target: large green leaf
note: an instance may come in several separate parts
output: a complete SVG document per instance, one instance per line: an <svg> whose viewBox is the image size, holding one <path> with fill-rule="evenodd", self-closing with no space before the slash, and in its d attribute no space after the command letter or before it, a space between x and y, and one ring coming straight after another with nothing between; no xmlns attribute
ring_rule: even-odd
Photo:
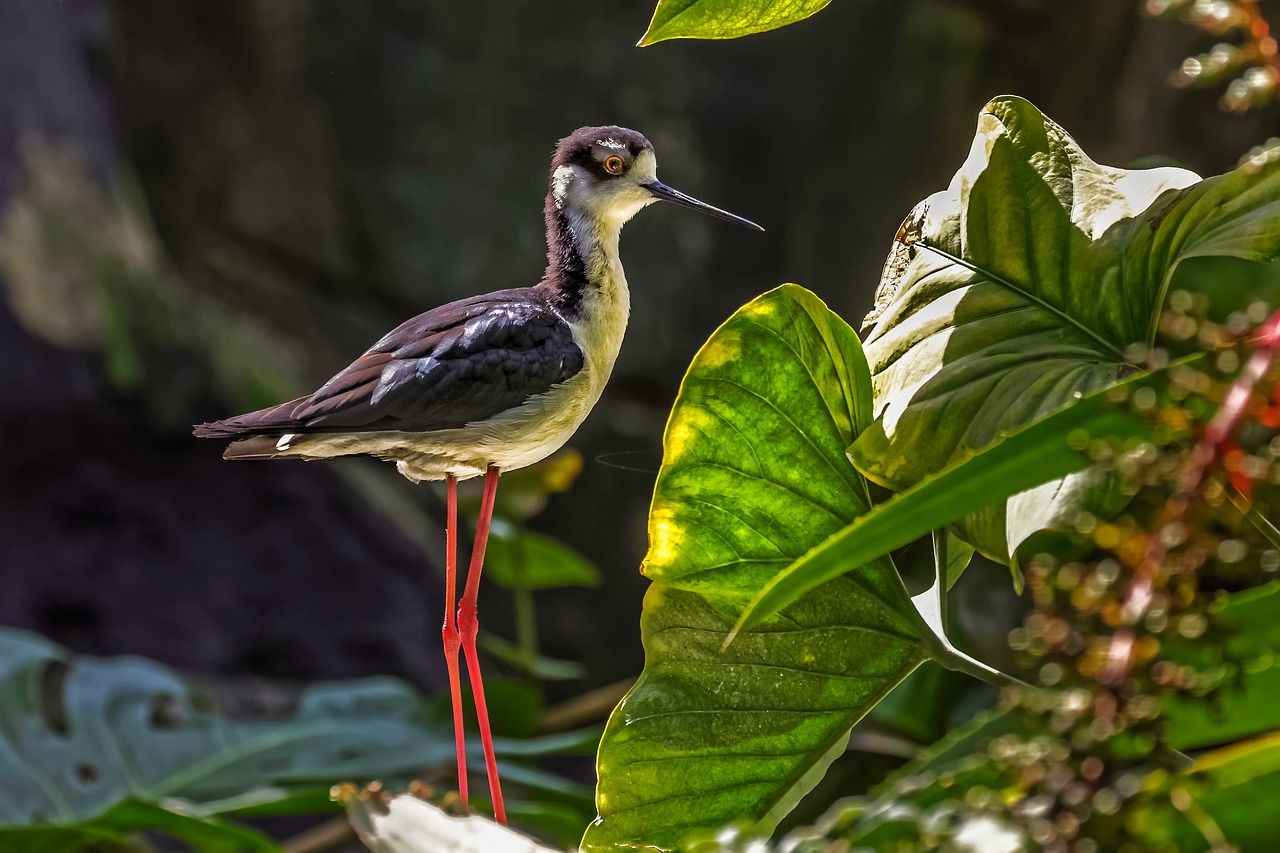
<svg viewBox="0 0 1280 853"><path fill-rule="evenodd" d="M218 712L211 697L160 665L134 657L103 659L71 655L54 644L25 632L0 628L0 849L10 849L9 838L39 837L72 851L98 837L121 838L144 827L186 839L202 850L275 850L275 844L255 832L217 820L214 815L241 812L270 813L283 802L292 810L327 805L327 788L337 781L405 777L455 763L451 726L405 683L383 678L315 685L302 692L293 711L270 718L235 719ZM536 773L526 781L541 783Z"/></svg>
<svg viewBox="0 0 1280 853"><path fill-rule="evenodd" d="M664 40L683 38L714 39L729 39L776 29L809 17L826 6L831 0L659 0L650 24L638 45L647 46Z"/></svg>
<svg viewBox="0 0 1280 853"><path fill-rule="evenodd" d="M1098 165L1059 127L1022 99L1002 96L983 109L971 153L947 190L925 200L904 222L883 275L865 349L874 379L878 419L850 449L856 467L871 479L900 492L945 467L955 459L1110 384L1133 369L1125 361L1131 345L1150 345L1170 275L1181 259L1223 254L1264 262L1280 253L1280 163L1253 164L1205 181L1184 170L1169 168L1129 171ZM1118 510L1126 499L1097 471L1083 471L1015 497L1006 504L973 514L961 524L967 539L991 557L1005 560L1030 533L1071 520L1084 508L1103 516Z"/></svg>
<svg viewBox="0 0 1280 853"><path fill-rule="evenodd" d="M1088 468L1093 463L1088 451L1092 439L1124 441L1146 438L1150 433L1144 420L1129 409L1117 407L1113 399L1125 396L1120 392L1161 380L1159 374L1144 374L1128 379L1125 388L1111 388L1088 397L955 462L858 517L801 556L766 582L738 619L738 629L752 627L820 585L843 573L847 567L874 559L960 519L963 515L1038 485Z"/></svg>
<svg viewBox="0 0 1280 853"><path fill-rule="evenodd" d="M740 608L765 581L869 507L865 484L844 458L845 449L870 416L870 386L858 341L851 329L809 292L788 284L757 299L733 315L701 349L686 376L665 434L665 455L650 514L650 550L643 569L655 582L646 596L641 625L647 660L642 676L611 717L599 751L597 801L600 816L584 837L583 850L602 851L631 846L669 850L694 831L747 819L767 831L818 779L845 746L851 726L924 659L923 627L888 558L843 566L847 573L802 598L722 651L722 642Z"/></svg>

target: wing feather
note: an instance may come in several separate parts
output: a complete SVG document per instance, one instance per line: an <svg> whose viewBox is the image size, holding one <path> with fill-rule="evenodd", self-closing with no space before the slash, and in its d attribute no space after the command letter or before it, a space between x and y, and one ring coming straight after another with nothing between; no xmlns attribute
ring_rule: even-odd
<svg viewBox="0 0 1280 853"><path fill-rule="evenodd" d="M492 418L574 376L583 366L583 356L566 321L539 290L532 288L495 293L451 303L418 316L398 326L313 394L283 405L197 427L196 436L230 438L256 435L386 431L428 431L455 428Z"/></svg>

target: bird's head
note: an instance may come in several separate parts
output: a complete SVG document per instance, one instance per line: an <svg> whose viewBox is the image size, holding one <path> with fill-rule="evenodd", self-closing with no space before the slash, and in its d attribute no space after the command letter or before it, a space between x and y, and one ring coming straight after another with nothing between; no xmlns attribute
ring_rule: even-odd
<svg viewBox="0 0 1280 853"><path fill-rule="evenodd" d="M671 201L738 224L761 230L755 223L702 202L663 184L656 176L656 159L652 145L646 137L636 131L616 126L582 127L559 142L552 162L550 202L558 209L609 228L619 228L640 210L658 200Z"/></svg>

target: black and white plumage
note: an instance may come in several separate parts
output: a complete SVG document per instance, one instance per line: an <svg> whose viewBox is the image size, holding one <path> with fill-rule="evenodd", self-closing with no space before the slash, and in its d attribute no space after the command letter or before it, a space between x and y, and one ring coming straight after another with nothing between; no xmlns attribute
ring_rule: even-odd
<svg viewBox="0 0 1280 853"><path fill-rule="evenodd" d="M466 804L468 785L458 656L464 654L472 687L496 819L506 822L478 660L476 601L499 473L535 463L565 444L597 402L619 353L630 310L629 291L617 251L621 228L636 212L657 200L669 200L757 228L747 221L686 196L657 181L653 148L641 133L614 126L582 128L557 144L544 211L549 263L538 285L463 299L426 312L400 325L312 394L281 405L196 427L195 436L232 440L224 455L228 459L300 458L315 459L365 453L392 461L410 480L446 480L446 611L442 634L453 705L460 799ZM457 480L484 475L485 487L465 590L455 609Z"/></svg>
<svg viewBox="0 0 1280 853"><path fill-rule="evenodd" d="M271 408L199 427L196 435L237 439L227 450L226 459L288 457L315 458L364 452L405 463L401 470L415 479L482 473L496 459L479 458L458 448L478 450L488 442L519 439L503 432L502 425L514 421L509 413L582 372L585 359L568 320L554 305L545 287L503 291L465 299L428 311L397 327L313 394Z"/></svg>
<svg viewBox="0 0 1280 853"><path fill-rule="evenodd" d="M313 394L277 406L197 427L197 437L233 439L224 456L229 459L321 458L364 453L396 462L401 472L413 480L475 477L493 466L505 471L537 462L566 442L596 403L616 361L629 313L629 291L617 251L620 228L640 209L663 198L746 224L752 224L680 194L657 181L653 147L642 134L618 126L581 128L556 146L545 209L549 264L538 285L468 298L433 309L400 325Z"/></svg>

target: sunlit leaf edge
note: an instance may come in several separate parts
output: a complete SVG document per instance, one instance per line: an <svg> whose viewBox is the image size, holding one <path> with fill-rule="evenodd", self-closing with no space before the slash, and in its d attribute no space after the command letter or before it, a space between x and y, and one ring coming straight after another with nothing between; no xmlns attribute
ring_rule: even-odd
<svg viewBox="0 0 1280 853"><path fill-rule="evenodd" d="M664 41L679 39L723 40L732 39L774 30L806 19L829 5L831 0L801 0L793 13L768 21L745 25L722 24L718 26L696 25L681 27L679 22L692 7L713 4L720 0L659 0L647 29L636 46L645 47ZM763 5L777 5L778 0L763 0ZM734 2L732 8L736 11L742 4Z"/></svg>

